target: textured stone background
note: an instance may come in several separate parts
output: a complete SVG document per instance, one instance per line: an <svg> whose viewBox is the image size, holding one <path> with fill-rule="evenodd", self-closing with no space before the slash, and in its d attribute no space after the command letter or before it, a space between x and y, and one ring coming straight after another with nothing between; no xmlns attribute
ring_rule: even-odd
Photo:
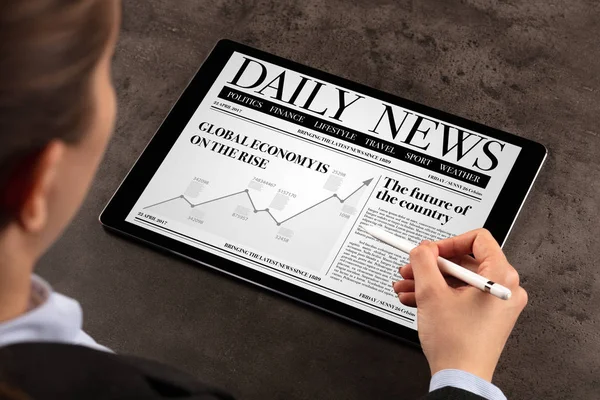
<svg viewBox="0 0 600 400"><path fill-rule="evenodd" d="M42 261L39 270L57 289L80 300L85 310L85 328L101 342L116 350L165 361L230 390L242 399L341 399L414 398L426 391L429 377L426 361L420 352L356 326L249 285L107 234L97 221L99 213L217 39L227 37L342 76L453 113L542 142L550 149L549 159L504 249L521 274L531 299L508 344L494 380L512 399L593 399L600 394L600 273L598 268L600 193L600 24L600 2L593 0L466 1L400 0L309 0L287 1L232 0L160 0L126 1L121 38L115 60L115 79L120 102L118 127L92 190L71 228Z"/></svg>

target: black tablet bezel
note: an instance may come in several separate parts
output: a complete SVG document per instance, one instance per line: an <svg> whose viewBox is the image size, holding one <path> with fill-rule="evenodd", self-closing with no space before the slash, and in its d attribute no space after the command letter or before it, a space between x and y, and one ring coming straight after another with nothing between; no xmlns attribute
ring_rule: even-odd
<svg viewBox="0 0 600 400"><path fill-rule="evenodd" d="M361 324L415 344L419 344L417 331L395 323L322 295L289 283L221 257L127 222L126 217L196 110L232 54L239 52L354 91L393 104L481 133L521 147L521 151L494 206L484 225L500 243L504 242L546 156L547 151L541 144L453 115L422 105L268 53L228 40L220 40L187 87L113 196L101 214L100 221L105 227L177 254L201 264L218 270Z"/></svg>

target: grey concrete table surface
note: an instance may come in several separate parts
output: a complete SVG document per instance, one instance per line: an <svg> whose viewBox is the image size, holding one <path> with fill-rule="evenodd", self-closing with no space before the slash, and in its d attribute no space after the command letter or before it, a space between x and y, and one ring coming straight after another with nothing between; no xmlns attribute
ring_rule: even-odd
<svg viewBox="0 0 600 400"><path fill-rule="evenodd" d="M114 61L114 78L120 103L117 129L85 204L63 237L41 261L38 270L58 290L79 300L85 311L85 329L99 341L115 350L165 361L232 392L241 399L343 399L414 398L426 392L429 378L426 361L420 352L362 328L230 278L106 233L97 221L99 213L216 41L224 36L395 94L542 142L551 150L547 162L504 249L520 273L530 300L509 341L494 380L513 399L591 399L600 396L599 254L600 151L600 9L598 1L505 1L318 0L276 1L250 0L149 0L125 1L122 33Z"/></svg>

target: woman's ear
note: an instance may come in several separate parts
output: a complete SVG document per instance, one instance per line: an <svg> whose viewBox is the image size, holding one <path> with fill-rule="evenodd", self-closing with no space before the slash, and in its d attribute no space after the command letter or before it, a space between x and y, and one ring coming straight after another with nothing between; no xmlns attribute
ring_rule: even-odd
<svg viewBox="0 0 600 400"><path fill-rule="evenodd" d="M64 156L65 148L64 142L54 140L48 144L31 159L29 165L22 165L23 171L17 171L17 175L21 181L16 184L22 190L19 195L20 201L16 206L15 215L17 221L22 229L30 233L38 233L44 229L48 222L49 197L54 186L56 185L57 173Z"/></svg>

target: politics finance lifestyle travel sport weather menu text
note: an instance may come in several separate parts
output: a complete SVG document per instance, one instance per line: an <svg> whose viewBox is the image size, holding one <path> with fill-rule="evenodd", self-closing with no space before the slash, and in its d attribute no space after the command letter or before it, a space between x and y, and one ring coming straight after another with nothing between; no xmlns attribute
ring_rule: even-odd
<svg viewBox="0 0 600 400"><path fill-rule="evenodd" d="M424 239L437 240L483 226L520 151L520 147L379 100L243 54L234 52L125 220L141 227L218 255L242 265L416 330L416 310L399 304L390 283L400 278L397 268L407 262L407 256L367 235L363 226L376 225L416 243Z"/></svg>

